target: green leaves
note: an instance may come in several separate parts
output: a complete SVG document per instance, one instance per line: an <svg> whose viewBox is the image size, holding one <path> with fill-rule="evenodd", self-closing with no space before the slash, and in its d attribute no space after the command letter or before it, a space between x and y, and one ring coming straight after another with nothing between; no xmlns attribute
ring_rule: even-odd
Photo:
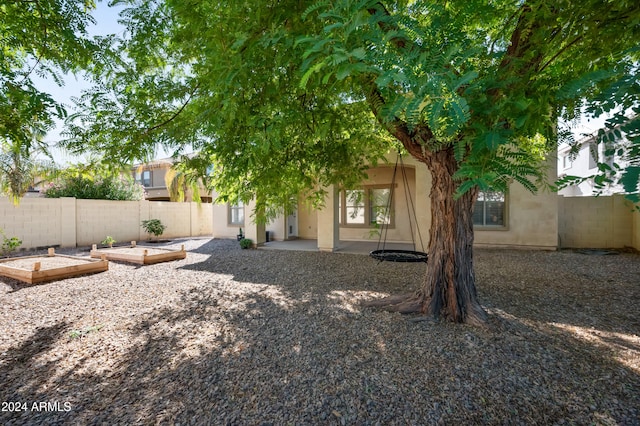
<svg viewBox="0 0 640 426"><path fill-rule="evenodd" d="M636 84L634 65L639 30L624 18L636 19L638 12L625 3L613 6L592 0L580 4L473 0L461 2L345 0L300 2L296 0L225 2L215 1L135 0L122 16L131 37L117 46L123 55L94 70L97 86L78 100L83 112L69 117L69 147L78 151L89 149L106 154L112 161L124 163L152 157L158 145L177 154L194 150L217 166L213 179L222 198L246 200L259 193L261 212L290 203L293 196L304 192L317 202L323 185L357 182L368 162L377 160L399 141L411 154L428 164L429 155L447 150L455 157L460 189L504 187L513 180L532 190L545 182L544 156L555 147L555 127L563 105L568 116L583 104L581 97L599 95L620 99L613 104L602 101L591 105L593 113L613 110L616 103L630 109L638 104L626 94ZM609 19L603 27L599 16Z"/></svg>
<svg viewBox="0 0 640 426"><path fill-rule="evenodd" d="M88 69L96 57L97 45L87 39L86 26L94 21L89 12L96 6L93 1L44 0L40 1L5 1L0 7L0 93L0 164L0 186L4 194L9 196L17 203L20 197L25 194L38 172L42 171L42 161L36 160L37 155L49 157L48 145L43 141L44 135L54 126L54 119L64 119L67 114L64 106L54 101L51 95L35 87L34 77L47 78L51 84L62 86L62 73Z"/></svg>

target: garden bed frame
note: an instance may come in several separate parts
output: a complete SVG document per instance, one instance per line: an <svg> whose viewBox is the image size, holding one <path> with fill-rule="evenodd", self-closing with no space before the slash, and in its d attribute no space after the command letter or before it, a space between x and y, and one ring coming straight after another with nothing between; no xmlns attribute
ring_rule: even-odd
<svg viewBox="0 0 640 426"><path fill-rule="evenodd" d="M55 254L54 248L48 248L48 255L39 255L9 258L0 260L0 275L15 279L30 284L35 284L49 281L53 281L80 275L103 272L108 270L108 260L101 258L98 260L87 258L74 256ZM11 265L11 263L29 263L33 262L30 269ZM67 260L66 265L56 266L56 259L71 259L71 266Z"/></svg>
<svg viewBox="0 0 640 426"><path fill-rule="evenodd" d="M90 253L90 257L97 258L104 256L109 260L126 262L144 265L159 263L186 258L186 252L183 244L180 250L164 249L160 248L142 247L136 246L136 242L132 241L130 246L107 248L102 248L98 249L96 244L93 245Z"/></svg>

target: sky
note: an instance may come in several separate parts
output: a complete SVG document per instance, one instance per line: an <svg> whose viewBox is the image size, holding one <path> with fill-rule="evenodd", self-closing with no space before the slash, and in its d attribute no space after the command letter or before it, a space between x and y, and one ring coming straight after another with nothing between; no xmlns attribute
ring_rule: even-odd
<svg viewBox="0 0 640 426"><path fill-rule="evenodd" d="M69 114L73 112L73 106L72 97L79 97L83 89L88 89L91 85L80 75L66 74L64 78L65 83L63 87L60 87L55 83L50 80L43 79L37 76L33 78L34 82L39 89L49 94L57 101L63 103ZM90 25L88 31L90 36L106 35L116 33L122 35L124 29L118 22L119 18L118 13L124 8L120 7L114 8L109 6L106 0L102 1L98 0L96 9L92 13L96 21L96 25ZM61 165L80 162L81 158L74 157L64 152L57 148L53 147L51 151L55 161ZM57 121L57 127L48 133L44 140L51 146L60 139L60 134L63 125L61 121Z"/></svg>

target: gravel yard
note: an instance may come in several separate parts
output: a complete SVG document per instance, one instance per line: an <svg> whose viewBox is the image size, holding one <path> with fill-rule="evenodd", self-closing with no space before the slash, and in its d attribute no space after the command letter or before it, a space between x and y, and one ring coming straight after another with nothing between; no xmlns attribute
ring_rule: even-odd
<svg viewBox="0 0 640 426"><path fill-rule="evenodd" d="M319 424L356 425L427 424L563 424L640 425L640 255L588 255L568 251L550 252L477 249L475 255L478 293L490 316L486 329L435 321L412 322L413 317L360 307L361 301L414 290L424 275L424 264L379 263L363 255L240 249L237 241L197 239L175 241L169 248L187 247L187 259L145 266L111 262L106 272L32 286L0 276L0 425L47 424L235 424L244 425ZM56 251L88 256L88 249Z"/></svg>

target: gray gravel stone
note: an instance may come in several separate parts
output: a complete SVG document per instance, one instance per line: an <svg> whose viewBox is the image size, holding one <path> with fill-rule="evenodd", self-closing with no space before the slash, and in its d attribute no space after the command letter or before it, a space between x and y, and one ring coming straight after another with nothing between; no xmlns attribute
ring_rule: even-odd
<svg viewBox="0 0 640 426"><path fill-rule="evenodd" d="M361 255L240 249L236 241L196 239L173 242L172 248L184 243L189 253L185 260L142 266L111 262L109 271L35 286L0 278L0 400L6 409L0 412L0 424L233 424L246 425L315 424L356 425L430 424L639 424L640 388L640 328L637 303L640 298L640 256L626 253L616 256L590 256L578 253L478 249L475 254L478 293L490 317L485 329L362 308L363 301L414 290L424 277L424 264L380 263ZM28 402L29 410L10 411L9 402ZM31 409L32 402L60 403L42 411ZM86 256L86 248L66 251Z"/></svg>

